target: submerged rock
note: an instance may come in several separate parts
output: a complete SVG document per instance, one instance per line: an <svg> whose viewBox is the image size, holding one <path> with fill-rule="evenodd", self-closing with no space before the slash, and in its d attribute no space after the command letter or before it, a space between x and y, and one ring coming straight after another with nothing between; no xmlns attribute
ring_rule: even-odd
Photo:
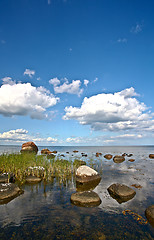
<svg viewBox="0 0 154 240"><path fill-rule="evenodd" d="M118 203L121 203L126 202L134 197L136 193L133 189L123 184L115 183L117 184L113 184L107 189L112 198L116 199Z"/></svg>
<svg viewBox="0 0 154 240"><path fill-rule="evenodd" d="M10 201L17 196L23 193L23 191L16 185L12 183L0 183L0 204L8 203Z"/></svg>
<svg viewBox="0 0 154 240"><path fill-rule="evenodd" d="M87 191L92 190L100 183L101 179L102 178L98 178L98 179L88 182L83 182L85 183L81 182L83 183L79 182L76 182L76 190L80 192L83 191Z"/></svg>
<svg viewBox="0 0 154 240"><path fill-rule="evenodd" d="M111 154L108 154L104 155L104 159L105 158L109 160L113 157L112 156Z"/></svg>
<svg viewBox="0 0 154 240"><path fill-rule="evenodd" d="M84 166L81 166L77 169L76 174L76 181L80 183L84 183L89 182L96 180L100 180L101 178L97 171L96 171L93 169L87 166L83 165Z"/></svg>
<svg viewBox="0 0 154 240"><path fill-rule="evenodd" d="M101 201L101 200L97 193L96 193L92 191L83 191L85 192L81 192L73 193L71 196L71 201L74 205L87 207L96 206L100 205Z"/></svg>
<svg viewBox="0 0 154 240"><path fill-rule="evenodd" d="M97 152L96 155L96 157L102 156L102 153Z"/></svg>
<svg viewBox="0 0 154 240"><path fill-rule="evenodd" d="M148 207L145 211L145 215L148 221L152 226L153 228L154 226L154 205L152 205Z"/></svg>
<svg viewBox="0 0 154 240"><path fill-rule="evenodd" d="M149 154L149 158L154 159L154 154Z"/></svg>
<svg viewBox="0 0 154 240"><path fill-rule="evenodd" d="M35 142L27 142L23 144L22 145L21 153L28 152L29 153L33 152L37 154L38 150L38 147L33 143Z"/></svg>
<svg viewBox="0 0 154 240"><path fill-rule="evenodd" d="M27 176L25 180L26 180L27 183L37 183L41 182L42 179L38 177L34 176Z"/></svg>
<svg viewBox="0 0 154 240"><path fill-rule="evenodd" d="M113 161L116 163L121 163L126 160L125 159L123 156L117 155L115 157L114 155Z"/></svg>
<svg viewBox="0 0 154 240"><path fill-rule="evenodd" d="M134 159L130 159L127 161L133 162L136 160Z"/></svg>

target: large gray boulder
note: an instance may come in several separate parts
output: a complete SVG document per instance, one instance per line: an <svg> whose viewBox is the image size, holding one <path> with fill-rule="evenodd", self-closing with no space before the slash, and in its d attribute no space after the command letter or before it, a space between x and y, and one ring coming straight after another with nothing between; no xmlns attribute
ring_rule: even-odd
<svg viewBox="0 0 154 240"><path fill-rule="evenodd" d="M101 200L97 193L96 193L92 191L86 191L82 192L77 192L72 194L71 197L71 202L75 205L87 207L96 206L100 205L101 201Z"/></svg>
<svg viewBox="0 0 154 240"><path fill-rule="evenodd" d="M79 167L76 171L76 181L80 183L87 183L89 182L101 180L101 178L97 171L96 171L93 169L85 165L83 165Z"/></svg>
<svg viewBox="0 0 154 240"><path fill-rule="evenodd" d="M12 183L0 183L0 204L3 204L8 202L14 198L24 192L16 185Z"/></svg>
<svg viewBox="0 0 154 240"><path fill-rule="evenodd" d="M133 189L123 184L122 184L117 183L113 184L107 189L112 198L116 199L118 203L121 203L126 202L134 197L136 193Z"/></svg>
<svg viewBox="0 0 154 240"><path fill-rule="evenodd" d="M154 205L152 205L148 207L145 211L145 215L149 223L154 227Z"/></svg>

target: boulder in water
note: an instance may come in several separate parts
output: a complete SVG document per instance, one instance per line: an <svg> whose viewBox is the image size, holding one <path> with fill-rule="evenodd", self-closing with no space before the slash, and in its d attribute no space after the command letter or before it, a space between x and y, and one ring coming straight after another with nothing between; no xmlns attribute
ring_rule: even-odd
<svg viewBox="0 0 154 240"><path fill-rule="evenodd" d="M100 205L101 201L101 200L97 193L96 193L92 191L86 191L82 192L77 192L72 194L71 197L71 201L74 205L88 207L92 207Z"/></svg>
<svg viewBox="0 0 154 240"><path fill-rule="evenodd" d="M38 150L38 147L34 144L36 143L29 141L31 142L27 142L23 144L22 145L21 153L25 153L23 152L28 153L32 153L32 152L37 154Z"/></svg>
<svg viewBox="0 0 154 240"><path fill-rule="evenodd" d="M91 168L85 165L81 166L76 170L76 181L80 183L85 183L94 181L99 180L101 179L100 174L99 176L98 172Z"/></svg>
<svg viewBox="0 0 154 240"><path fill-rule="evenodd" d="M109 193L111 196L112 197L117 200L118 203L121 203L126 202L134 197L136 193L133 189L123 184L115 183L117 184L113 184L107 189Z"/></svg>

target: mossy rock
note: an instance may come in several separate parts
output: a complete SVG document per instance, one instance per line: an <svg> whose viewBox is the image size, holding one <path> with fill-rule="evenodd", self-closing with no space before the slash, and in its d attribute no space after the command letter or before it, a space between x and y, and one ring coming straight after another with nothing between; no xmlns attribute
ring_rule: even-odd
<svg viewBox="0 0 154 240"><path fill-rule="evenodd" d="M0 204L4 204L7 203L16 197L23 193L23 189L22 191L16 184L12 183L0 183Z"/></svg>
<svg viewBox="0 0 154 240"><path fill-rule="evenodd" d="M97 193L96 193L92 191L86 191L82 192L77 192L72 194L71 197L71 201L74 205L86 207L92 207L100 205L101 201L101 200Z"/></svg>

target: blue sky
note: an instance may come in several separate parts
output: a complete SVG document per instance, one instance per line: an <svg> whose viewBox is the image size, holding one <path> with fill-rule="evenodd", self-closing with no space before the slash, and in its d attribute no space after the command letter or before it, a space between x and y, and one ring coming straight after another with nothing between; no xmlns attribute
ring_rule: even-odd
<svg viewBox="0 0 154 240"><path fill-rule="evenodd" d="M153 145L154 135L154 100L153 96L154 84L154 4L152 0L46 0L0 0L0 125L0 144L21 144L27 141L33 141L38 145L102 145Z"/></svg>

